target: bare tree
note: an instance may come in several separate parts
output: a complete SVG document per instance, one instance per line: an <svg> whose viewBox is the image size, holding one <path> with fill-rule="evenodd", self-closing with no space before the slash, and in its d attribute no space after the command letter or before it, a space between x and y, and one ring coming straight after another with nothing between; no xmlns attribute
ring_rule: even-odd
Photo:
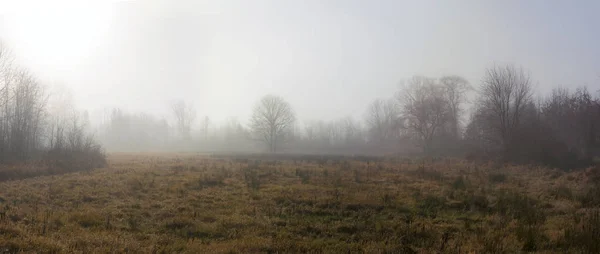
<svg viewBox="0 0 600 254"><path fill-rule="evenodd" d="M416 136L426 154L431 153L432 149L433 139L438 133L449 121L451 114L449 102L445 93L445 87L436 83L434 79L420 76L414 76L408 83L396 96L401 106L402 115L405 121L406 126L411 133Z"/></svg>
<svg viewBox="0 0 600 254"><path fill-rule="evenodd" d="M12 153L15 158L21 159L25 159L29 157L30 153L38 149L41 142L41 124L44 116L47 96L45 96L43 89L36 79L26 70L19 70L14 72L11 79L12 85L9 84L12 101L9 111L10 125L10 131L9 140Z"/></svg>
<svg viewBox="0 0 600 254"><path fill-rule="evenodd" d="M272 95L267 95L262 98L255 107L250 122L252 131L256 136L267 144L270 152L275 153L277 149L278 142L282 141L287 133L291 130L295 121L295 114L290 104L280 97Z"/></svg>
<svg viewBox="0 0 600 254"><path fill-rule="evenodd" d="M342 121L345 143L347 145L357 145L364 141L363 131L362 128L361 123L357 121L351 117L346 117L341 120Z"/></svg>
<svg viewBox="0 0 600 254"><path fill-rule="evenodd" d="M532 86L530 76L521 68L516 68L512 65L502 66L503 67L496 66L487 70L484 77L480 90L480 107L487 109L493 118L493 128L497 133L501 145L505 152L508 151L515 131L519 127L524 108L531 100L531 92Z"/></svg>
<svg viewBox="0 0 600 254"><path fill-rule="evenodd" d="M187 103L181 100L175 102L171 105L171 109L173 114L175 118L175 125L180 136L185 140L191 140L191 126L194 121L196 117L196 113L191 103Z"/></svg>
<svg viewBox="0 0 600 254"><path fill-rule="evenodd" d="M14 58L10 51L6 48L0 40L0 154L3 158L0 159L4 159L8 151L9 142L10 120L11 120L10 107L12 96L11 92L9 90L12 83L11 80L13 73L13 68L12 63Z"/></svg>
<svg viewBox="0 0 600 254"><path fill-rule="evenodd" d="M400 124L398 107L395 101L391 99L384 100L382 99L375 99L369 106L367 111L366 120L372 140L380 144L383 144L395 138Z"/></svg>
<svg viewBox="0 0 600 254"><path fill-rule="evenodd" d="M73 116L71 115L76 111L73 102L72 92L63 86L54 86L51 91L51 95L48 104L48 128L47 132L48 144L52 150L61 150L66 148L65 140L65 128L68 127L68 123Z"/></svg>
<svg viewBox="0 0 600 254"><path fill-rule="evenodd" d="M460 125L461 120L461 116L463 112L462 106L467 102L467 92L472 89L469 83L466 79L459 76L445 76L439 79L439 83L443 86L444 94L448 103L450 111L449 116L450 114L450 130L455 139L459 138L461 134Z"/></svg>
<svg viewBox="0 0 600 254"><path fill-rule="evenodd" d="M555 89L552 94L541 107L541 113L545 124L552 130L554 137L565 145L571 153L576 154L581 160L589 160L595 155L591 152L595 149L597 136L600 136L600 98L594 98L590 92L585 87L576 89L574 93L565 88Z"/></svg>
<svg viewBox="0 0 600 254"><path fill-rule="evenodd" d="M57 154L66 154L71 158L76 158L80 160L86 160L86 156L90 155L103 160L104 156L99 146L94 146L93 150L81 150L85 147L78 146L74 149L65 149L68 145L79 144L95 144L91 136L84 139L84 129L79 126L79 122L74 122L71 129L61 117L51 114L61 110L58 108L54 108L43 86L35 76L25 69L12 66L13 57L10 51L0 43L0 162L13 162L41 158L41 156ZM89 167L69 161L69 163L62 163L61 165L73 165L79 169ZM73 153L78 153L76 157Z"/></svg>
<svg viewBox="0 0 600 254"><path fill-rule="evenodd" d="M9 75L13 70L13 65L14 57L12 53L8 48L4 46L2 42L0 40L0 91L2 91L6 88L9 76Z"/></svg>

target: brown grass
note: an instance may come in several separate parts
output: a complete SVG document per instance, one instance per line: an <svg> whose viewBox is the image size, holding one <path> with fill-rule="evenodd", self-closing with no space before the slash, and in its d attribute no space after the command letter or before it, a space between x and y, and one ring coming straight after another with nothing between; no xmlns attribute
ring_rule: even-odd
<svg viewBox="0 0 600 254"><path fill-rule="evenodd" d="M382 161L334 160L275 160L219 158L196 154L167 154L130 153L109 155L109 167L96 170L10 181L0 183L0 250L12 252L101 253L109 252L210 253L334 252L399 253L511 253L525 251L548 253L583 252L594 250L593 240L598 231L584 223L598 221L594 214L597 204L582 197L593 188L584 172L565 173L538 167L472 163L448 159L425 163L409 160Z"/></svg>

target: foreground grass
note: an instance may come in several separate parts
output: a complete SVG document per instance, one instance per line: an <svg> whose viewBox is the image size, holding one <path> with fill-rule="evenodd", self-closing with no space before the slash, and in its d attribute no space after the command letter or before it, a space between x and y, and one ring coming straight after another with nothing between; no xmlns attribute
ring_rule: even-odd
<svg viewBox="0 0 600 254"><path fill-rule="evenodd" d="M478 164L455 160L421 161L410 160L380 161L332 159L265 160L234 158L219 158L188 154L112 154L107 168L54 176L46 176L0 183L0 252L56 252L95 253L118 252L171 253L325 252L380 253L508 253L524 252L561 253L600 253L600 218L597 211L600 199L594 171L566 173L537 167Z"/></svg>

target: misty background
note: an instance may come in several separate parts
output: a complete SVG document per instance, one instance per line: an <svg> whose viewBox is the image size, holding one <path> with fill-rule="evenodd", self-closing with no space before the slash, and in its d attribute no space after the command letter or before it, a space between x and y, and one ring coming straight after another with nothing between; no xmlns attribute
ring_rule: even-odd
<svg viewBox="0 0 600 254"><path fill-rule="evenodd" d="M547 96L553 88L586 86L596 92L600 80L599 17L600 4L596 1L320 1L241 1L54 1L50 3L39 1L0 1L0 37L16 56L16 61L25 66L50 87L50 93L69 94L77 108L86 110L92 126L101 126L118 109L124 114L144 114L143 118L157 126L173 122L172 103L182 101L191 104L196 114L192 127L195 138L200 137L206 116L212 129L248 127L254 105L266 94L275 94L288 101L296 114L298 128L304 129L305 124L349 117L362 122L370 103L379 98L387 98L398 92L400 84L416 75L438 78L447 75L460 75L477 88L487 68L496 64L523 66L532 77L536 93Z"/></svg>

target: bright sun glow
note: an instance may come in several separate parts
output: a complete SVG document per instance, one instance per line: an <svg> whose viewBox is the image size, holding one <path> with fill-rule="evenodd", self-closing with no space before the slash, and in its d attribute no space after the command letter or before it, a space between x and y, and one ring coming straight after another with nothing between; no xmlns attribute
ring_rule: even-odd
<svg viewBox="0 0 600 254"><path fill-rule="evenodd" d="M1 8L0 13L4 20L5 39L9 38L11 47L27 64L57 70L69 68L91 54L101 43L111 23L113 9L111 5L114 1L8 1L0 3Z"/></svg>

